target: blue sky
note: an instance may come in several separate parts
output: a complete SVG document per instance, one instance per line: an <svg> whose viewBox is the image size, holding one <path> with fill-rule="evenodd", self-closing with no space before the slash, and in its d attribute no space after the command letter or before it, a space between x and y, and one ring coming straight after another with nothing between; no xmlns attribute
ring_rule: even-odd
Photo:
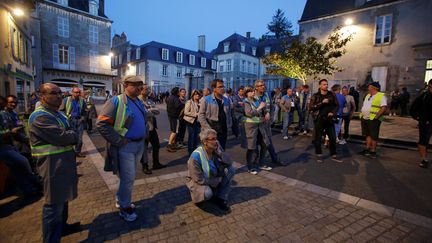
<svg viewBox="0 0 432 243"><path fill-rule="evenodd" d="M150 41L156 41L197 51L197 36L204 34L206 38L206 50L210 51L217 47L218 42L234 33L245 35L247 31L251 32L253 37L259 37L267 32L267 25L278 8L282 9L289 20L293 23L294 31L298 34L298 26L297 22L301 16L306 0L217 0L213 1L205 0L106 0L105 5L105 13L113 21L112 32L119 34L124 31L130 41L134 44L143 44Z"/></svg>

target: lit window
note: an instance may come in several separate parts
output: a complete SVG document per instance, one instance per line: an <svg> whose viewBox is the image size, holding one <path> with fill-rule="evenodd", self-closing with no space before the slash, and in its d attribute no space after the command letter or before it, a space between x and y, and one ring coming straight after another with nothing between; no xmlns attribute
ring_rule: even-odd
<svg viewBox="0 0 432 243"><path fill-rule="evenodd" d="M176 55L176 62L178 63L182 63L183 61L183 53L181 52L177 52Z"/></svg>
<svg viewBox="0 0 432 243"><path fill-rule="evenodd" d="M377 16L376 19L376 25L375 40L375 44L379 45L380 44L385 44L390 43L391 39L392 21L392 15L384 15L382 16Z"/></svg>
<svg viewBox="0 0 432 243"><path fill-rule="evenodd" d="M66 17L64 17L58 16L58 34L61 38L62 37L68 38L69 36L69 19Z"/></svg>
<svg viewBox="0 0 432 243"><path fill-rule="evenodd" d="M240 46L241 44L241 52L245 52L245 46L246 48L245 43L241 43Z"/></svg>
<svg viewBox="0 0 432 243"><path fill-rule="evenodd" d="M225 43L224 44L224 50L225 54L227 52L229 52L229 48L230 44L229 42Z"/></svg>
<svg viewBox="0 0 432 243"><path fill-rule="evenodd" d="M201 61L201 67L205 68L206 66L206 58L203 58L202 56Z"/></svg>
<svg viewBox="0 0 432 243"><path fill-rule="evenodd" d="M169 60L169 50L164 48L162 48L162 60Z"/></svg>
<svg viewBox="0 0 432 243"><path fill-rule="evenodd" d="M431 60L427 60L426 65L425 80L425 82L427 82L432 79L432 58Z"/></svg>
<svg viewBox="0 0 432 243"><path fill-rule="evenodd" d="M89 37L90 43L95 44L99 43L98 42L98 27L95 25L89 25Z"/></svg>
<svg viewBox="0 0 432 243"><path fill-rule="evenodd" d="M136 51L136 59L140 59L140 50L141 52L140 48L137 48Z"/></svg>
<svg viewBox="0 0 432 243"><path fill-rule="evenodd" d="M195 65L195 56L193 55L189 55L189 65Z"/></svg>
<svg viewBox="0 0 432 243"><path fill-rule="evenodd" d="M227 67L227 72L233 71L232 70L231 59L229 59L226 61Z"/></svg>

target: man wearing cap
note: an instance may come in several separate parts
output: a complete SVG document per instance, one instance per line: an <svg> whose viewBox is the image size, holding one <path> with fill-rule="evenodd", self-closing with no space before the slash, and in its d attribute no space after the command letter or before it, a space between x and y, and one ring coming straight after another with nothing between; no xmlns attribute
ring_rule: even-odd
<svg viewBox="0 0 432 243"><path fill-rule="evenodd" d="M107 156L106 161L105 170L112 170L114 174L118 174L120 181L119 187L116 196L116 205L120 210L119 214L125 221L132 221L136 220L138 216L135 212L135 206L131 201L133 185L135 178L137 163L141 160L144 150L144 141L147 137L146 118L146 109L143 103L138 97L139 96L144 84L143 80L137 76L129 76L124 79L124 94L113 97L106 102L97 120L96 125L99 132L108 142Z"/></svg>
<svg viewBox="0 0 432 243"><path fill-rule="evenodd" d="M379 137L379 131L381 122L384 118L384 114L386 110L387 104L387 99L384 93L380 92L380 86L379 82L373 82L368 85L368 93L365 98L362 106L360 115L361 121L362 135L366 137L366 147L360 154L368 156L373 159L377 157L376 151L377 141Z"/></svg>

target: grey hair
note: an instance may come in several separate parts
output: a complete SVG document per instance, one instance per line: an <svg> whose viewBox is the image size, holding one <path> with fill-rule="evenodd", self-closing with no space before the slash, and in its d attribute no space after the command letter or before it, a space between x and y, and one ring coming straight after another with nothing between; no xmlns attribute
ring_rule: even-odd
<svg viewBox="0 0 432 243"><path fill-rule="evenodd" d="M217 132L213 129L210 128L208 129L201 130L200 134L199 135L201 142L202 142L208 139L208 138L210 134L214 134L217 135Z"/></svg>

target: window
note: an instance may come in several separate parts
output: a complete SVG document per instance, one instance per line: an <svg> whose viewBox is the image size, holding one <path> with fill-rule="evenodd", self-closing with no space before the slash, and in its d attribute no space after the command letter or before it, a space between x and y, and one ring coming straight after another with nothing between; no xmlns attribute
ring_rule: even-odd
<svg viewBox="0 0 432 243"><path fill-rule="evenodd" d="M212 60L211 63L211 69L216 69L217 68L217 64L216 60Z"/></svg>
<svg viewBox="0 0 432 243"><path fill-rule="evenodd" d="M193 55L189 55L189 65L195 65L195 56Z"/></svg>
<svg viewBox="0 0 432 243"><path fill-rule="evenodd" d="M89 51L90 57L90 72L92 72L97 73L98 71L98 59L97 61L98 52L95 50L91 50Z"/></svg>
<svg viewBox="0 0 432 243"><path fill-rule="evenodd" d="M98 42L98 27L95 25L89 25L89 42L93 44L97 44Z"/></svg>
<svg viewBox="0 0 432 243"><path fill-rule="evenodd" d="M58 0L57 3L64 6L68 6L68 0Z"/></svg>
<svg viewBox="0 0 432 243"><path fill-rule="evenodd" d="M59 46L58 50L59 52L59 64L68 64L69 62L69 50L68 46L60 45Z"/></svg>
<svg viewBox="0 0 432 243"><path fill-rule="evenodd" d="M167 77L168 75L168 65L162 65L161 76L163 76Z"/></svg>
<svg viewBox="0 0 432 243"><path fill-rule="evenodd" d="M265 55L266 55L270 54L271 48L269 47L265 47L264 54Z"/></svg>
<svg viewBox="0 0 432 243"><path fill-rule="evenodd" d="M224 72L224 67L225 61L219 61L219 72Z"/></svg>
<svg viewBox="0 0 432 243"><path fill-rule="evenodd" d="M131 51L129 47L127 50L127 58L126 62L129 63L131 59Z"/></svg>
<svg viewBox="0 0 432 243"><path fill-rule="evenodd" d="M376 19L376 25L375 40L375 44L377 45L390 43L391 39L392 19L392 15L384 15L382 16L377 16Z"/></svg>
<svg viewBox="0 0 432 243"><path fill-rule="evenodd" d="M253 65L253 73L256 74L257 74L257 65L255 62Z"/></svg>
<svg viewBox="0 0 432 243"><path fill-rule="evenodd" d="M227 70L225 71L229 72L233 70L232 69L231 61L232 63L231 59L228 59L226 62L227 66Z"/></svg>
<svg viewBox="0 0 432 243"><path fill-rule="evenodd" d="M426 65L425 80L425 82L427 82L432 79L432 59L428 60L427 59Z"/></svg>
<svg viewBox="0 0 432 243"><path fill-rule="evenodd" d="M177 68L177 73L176 74L177 78L182 78L182 76L183 68L179 66Z"/></svg>
<svg viewBox="0 0 432 243"><path fill-rule="evenodd" d="M164 48L162 48L162 60L169 60L169 50Z"/></svg>
<svg viewBox="0 0 432 243"><path fill-rule="evenodd" d="M226 43L224 43L224 51L225 53L229 51L229 49L230 43L228 42Z"/></svg>
<svg viewBox="0 0 432 243"><path fill-rule="evenodd" d="M93 15L98 15L98 7L96 2L94 1L90 1L89 4L89 13Z"/></svg>
<svg viewBox="0 0 432 243"><path fill-rule="evenodd" d="M53 67L56 68L71 70L75 70L75 48L73 47L68 46L59 44L53 44Z"/></svg>
<svg viewBox="0 0 432 243"><path fill-rule="evenodd" d="M61 38L62 37L68 38L69 36L69 19L66 17L64 17L58 16L58 34Z"/></svg>
<svg viewBox="0 0 432 243"><path fill-rule="evenodd" d="M178 63L182 63L183 61L183 53L181 52L177 52L176 55L176 62Z"/></svg>
<svg viewBox="0 0 432 243"><path fill-rule="evenodd" d="M205 68L206 66L206 58L203 58L202 56L201 61L201 67Z"/></svg>
<svg viewBox="0 0 432 243"><path fill-rule="evenodd" d="M240 71L242 72L246 72L246 61L244 60L241 61Z"/></svg>
<svg viewBox="0 0 432 243"><path fill-rule="evenodd" d="M256 47L253 47L252 50L252 55L255 56L256 56Z"/></svg>
<svg viewBox="0 0 432 243"><path fill-rule="evenodd" d="M119 53L119 64L122 64L122 58L123 58L121 53L120 55Z"/></svg>
<svg viewBox="0 0 432 243"><path fill-rule="evenodd" d="M13 27L11 27L11 48L13 57L16 59L19 57L19 40L18 35L19 37L18 31Z"/></svg>
<svg viewBox="0 0 432 243"><path fill-rule="evenodd" d="M247 72L250 73L251 73L251 62L248 62Z"/></svg>
<svg viewBox="0 0 432 243"><path fill-rule="evenodd" d="M245 46L246 48L245 43L242 43L240 44L241 48L241 52L245 52Z"/></svg>
<svg viewBox="0 0 432 243"><path fill-rule="evenodd" d="M189 68L189 73L192 74L194 74L195 70L191 68L190 70Z"/></svg>
<svg viewBox="0 0 432 243"><path fill-rule="evenodd" d="M137 48L136 51L136 59L140 59L140 50L141 52L140 48Z"/></svg>

